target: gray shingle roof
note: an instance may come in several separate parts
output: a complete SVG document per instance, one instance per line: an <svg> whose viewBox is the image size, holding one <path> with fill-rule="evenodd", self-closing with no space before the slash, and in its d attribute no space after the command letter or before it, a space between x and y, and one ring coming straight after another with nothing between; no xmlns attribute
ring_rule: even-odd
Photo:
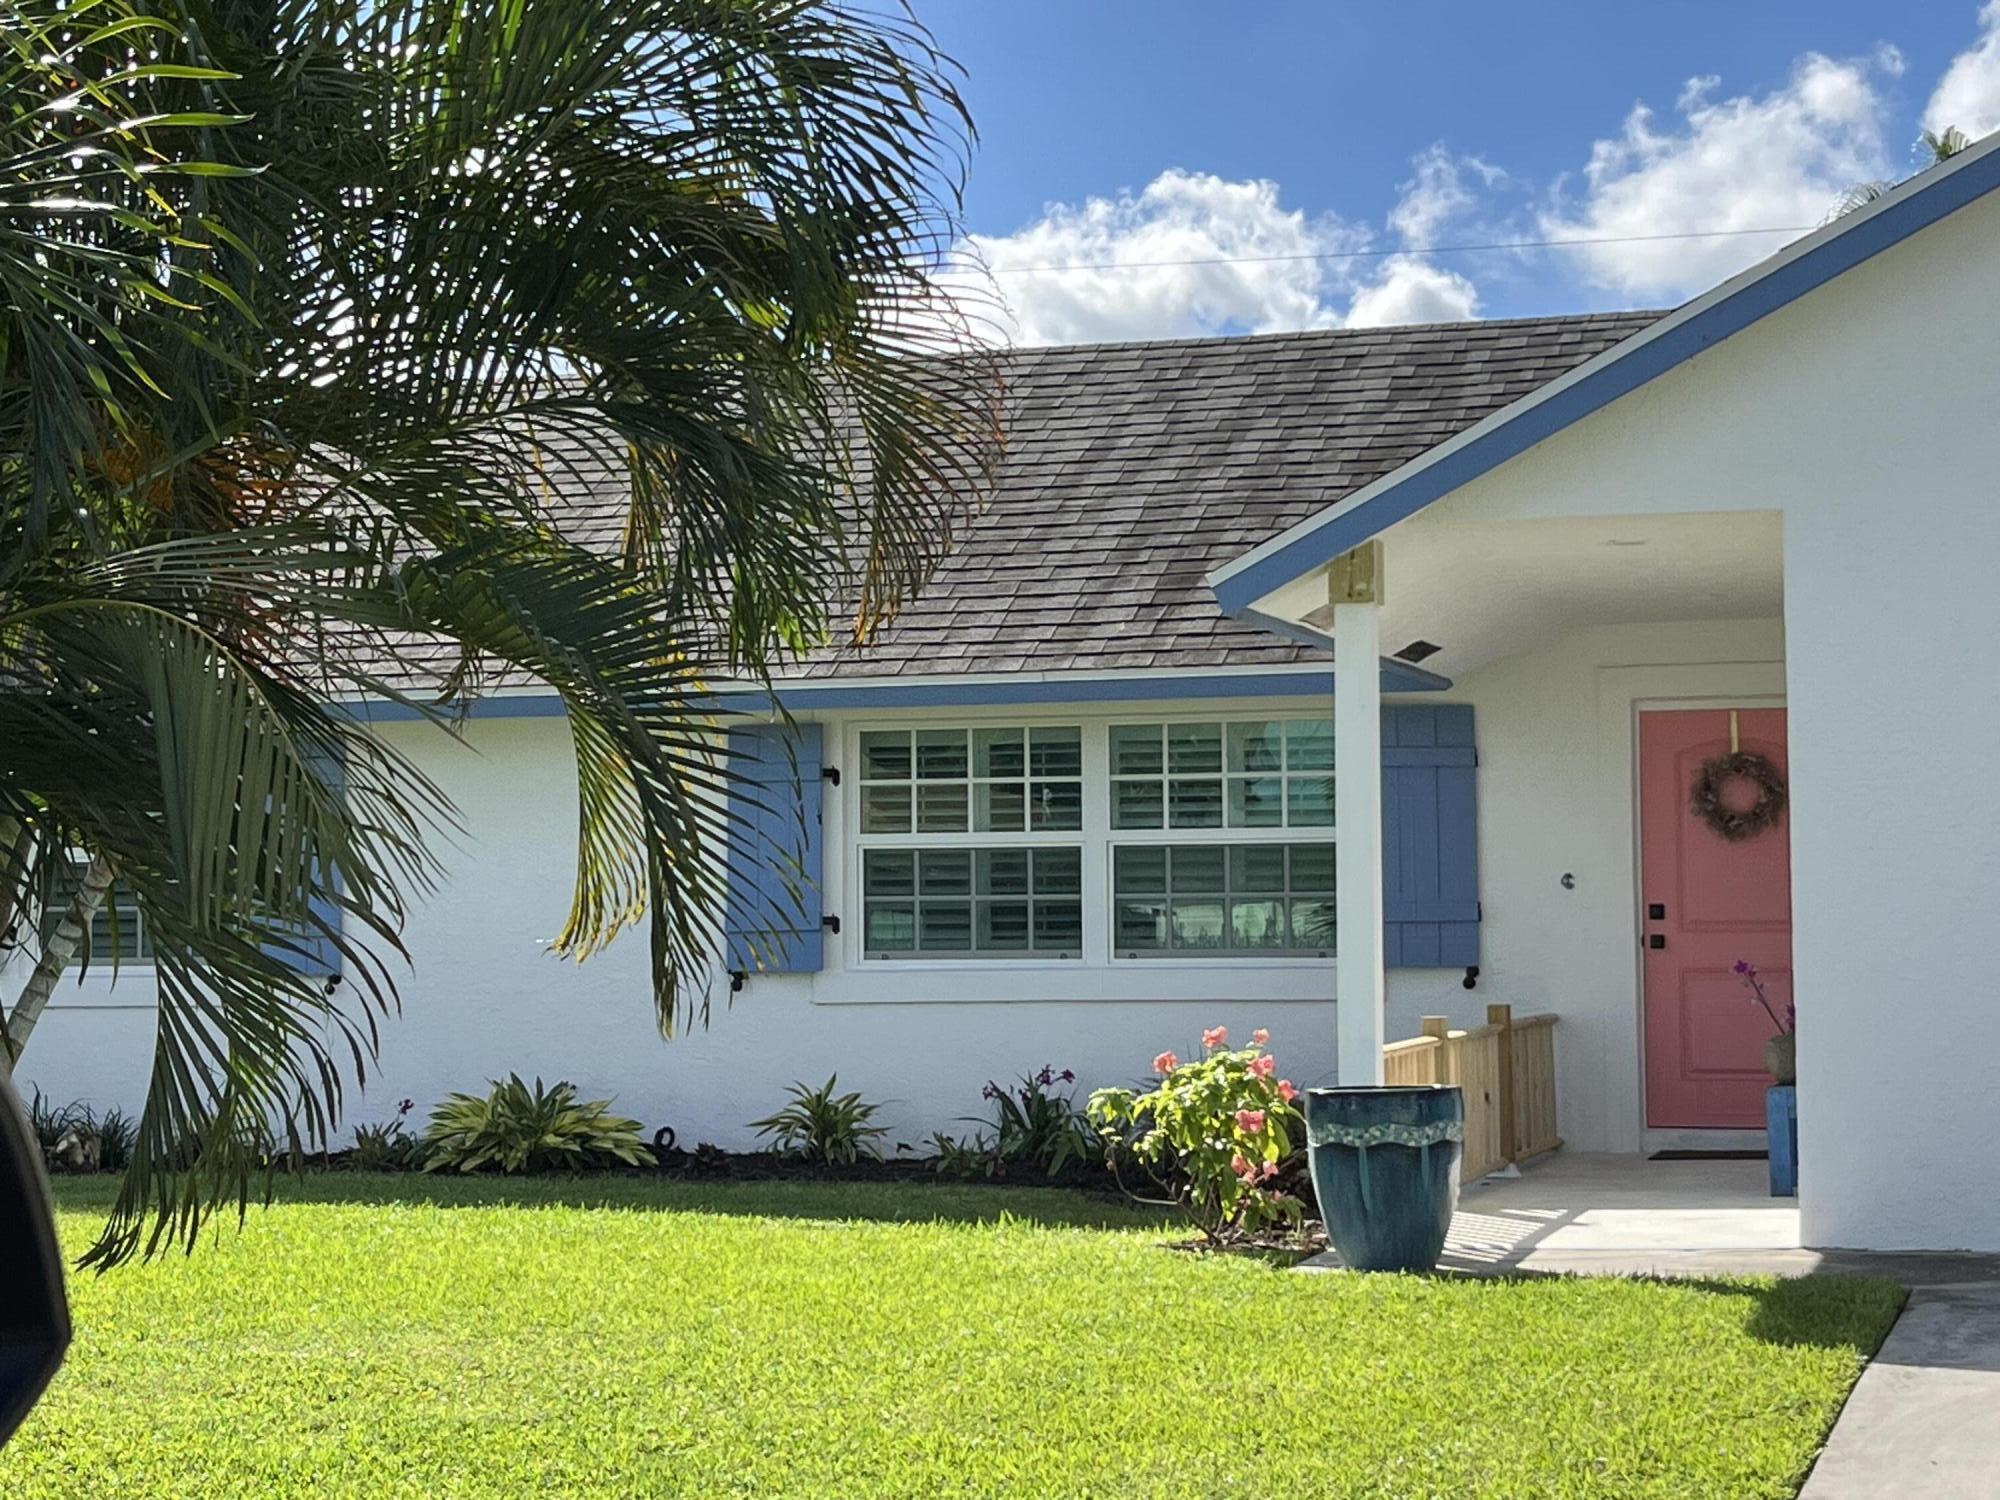
<svg viewBox="0 0 2000 1500"><path fill-rule="evenodd" d="M1312 660L1313 653L1221 615L1203 580L1214 568L1372 481L1648 325L1662 314L1635 312L1210 339L1036 348L1006 355L1008 451L995 491L921 596L867 647L823 651L784 675L803 677L1216 667Z"/></svg>

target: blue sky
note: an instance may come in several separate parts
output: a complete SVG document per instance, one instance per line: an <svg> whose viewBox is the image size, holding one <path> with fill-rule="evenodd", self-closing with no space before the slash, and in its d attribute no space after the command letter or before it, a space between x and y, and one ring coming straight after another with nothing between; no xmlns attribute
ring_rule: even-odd
<svg viewBox="0 0 2000 1500"><path fill-rule="evenodd" d="M968 71L967 92L981 135L967 202L967 229L1010 303L1013 336L1025 342L1159 336L1675 304L1779 247L1786 235L1655 241L1644 236L1821 223L1853 181L1907 176L1922 125L1954 122L1977 136L2000 126L2000 0L1947 0L1927 6L1764 0L1730 3L1185 3L1169 0L917 0L919 16ZM1622 239L1627 243L1547 250L1453 253L1450 246L1549 239ZM1358 259L1270 260L1358 249L1377 253ZM1117 270L1046 272L1036 266L1109 264ZM1228 265L1160 266L1164 260L1224 260Z"/></svg>

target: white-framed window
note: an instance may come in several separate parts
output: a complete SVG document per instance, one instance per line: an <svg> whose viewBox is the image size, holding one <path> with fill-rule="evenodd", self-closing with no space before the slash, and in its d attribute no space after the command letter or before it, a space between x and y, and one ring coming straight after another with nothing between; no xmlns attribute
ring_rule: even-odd
<svg viewBox="0 0 2000 1500"><path fill-rule="evenodd" d="M143 916L134 899L115 882L91 919L87 943L88 960L92 965L135 962L152 963L154 955L150 936ZM49 904L42 915L41 938L46 944L68 911L88 862L75 858L59 871Z"/></svg>
<svg viewBox="0 0 2000 1500"><path fill-rule="evenodd" d="M1333 752L1331 719L1291 719L1166 721L1110 725L1111 827L1118 830L1197 829L1332 828L1334 820L1332 781Z"/></svg>
<svg viewBox="0 0 2000 1500"><path fill-rule="evenodd" d="M1212 718L1162 718L1107 726L1111 883L1110 941L1116 958L1329 956L1334 952L1333 733L1330 715Z"/></svg>
<svg viewBox="0 0 2000 1500"><path fill-rule="evenodd" d="M938 725L860 730L857 838L860 846L861 944L865 959L1076 959L1082 956L1084 925L1081 833L1084 813L1083 730L1077 725Z"/></svg>
<svg viewBox="0 0 2000 1500"><path fill-rule="evenodd" d="M859 960L1095 959L1099 961L1324 960L1335 952L1333 737L1330 714L1289 707L1274 715L1102 714L1059 723L922 721L854 726L848 745L857 773L846 799L850 922L857 922Z"/></svg>

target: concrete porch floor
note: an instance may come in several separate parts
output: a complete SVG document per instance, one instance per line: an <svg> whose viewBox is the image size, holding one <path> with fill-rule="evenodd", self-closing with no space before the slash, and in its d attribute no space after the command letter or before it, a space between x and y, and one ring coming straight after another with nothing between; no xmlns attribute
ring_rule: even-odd
<svg viewBox="0 0 2000 1500"><path fill-rule="evenodd" d="M1526 1166L1515 1178L1490 1178L1464 1186L1440 1268L1472 1275L1571 1274L1678 1276L1837 1273L1885 1276L1910 1286L2000 1282L2000 1257L1969 1255L1888 1255L1804 1249L1796 1199L1769 1197L1766 1163L1760 1160L1652 1161L1640 1156L1559 1151ZM1305 1263L1308 1269L1338 1269L1338 1257L1330 1251Z"/></svg>

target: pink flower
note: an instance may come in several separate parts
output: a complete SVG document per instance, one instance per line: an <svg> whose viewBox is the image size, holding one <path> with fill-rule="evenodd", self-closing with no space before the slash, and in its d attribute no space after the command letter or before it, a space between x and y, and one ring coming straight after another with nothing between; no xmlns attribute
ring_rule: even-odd
<svg viewBox="0 0 2000 1500"><path fill-rule="evenodd" d="M1281 1099L1289 1103L1297 1097L1298 1091L1289 1080L1280 1080L1277 1086L1277 1091Z"/></svg>
<svg viewBox="0 0 2000 1500"><path fill-rule="evenodd" d="M1261 1176L1263 1181L1269 1181L1277 1175L1279 1168L1275 1162L1268 1162L1263 1165Z"/></svg>
<svg viewBox="0 0 2000 1500"><path fill-rule="evenodd" d="M1227 1032L1226 1027L1218 1026L1204 1030L1202 1037L1202 1042L1205 1049L1213 1049L1227 1043Z"/></svg>
<svg viewBox="0 0 2000 1500"><path fill-rule="evenodd" d="M1247 1134L1259 1133L1265 1125L1266 1113L1262 1110L1239 1110L1236 1115L1236 1121L1239 1128Z"/></svg>
<svg viewBox="0 0 2000 1500"><path fill-rule="evenodd" d="M1245 1179L1254 1174L1255 1168L1241 1153L1237 1153L1232 1156L1231 1169L1234 1174Z"/></svg>
<svg viewBox="0 0 2000 1500"><path fill-rule="evenodd" d="M1268 1029L1260 1028L1253 1032L1252 1037L1253 1044L1261 1047L1268 1042L1270 1034Z"/></svg>
<svg viewBox="0 0 2000 1500"><path fill-rule="evenodd" d="M1156 1073L1163 1075L1170 1073L1178 1067L1178 1059L1175 1053L1169 1050L1158 1054L1153 1060L1153 1068Z"/></svg>
<svg viewBox="0 0 2000 1500"><path fill-rule="evenodd" d="M1267 1054L1252 1060L1247 1069L1253 1076L1261 1078L1269 1078L1274 1070L1275 1066L1275 1058Z"/></svg>

